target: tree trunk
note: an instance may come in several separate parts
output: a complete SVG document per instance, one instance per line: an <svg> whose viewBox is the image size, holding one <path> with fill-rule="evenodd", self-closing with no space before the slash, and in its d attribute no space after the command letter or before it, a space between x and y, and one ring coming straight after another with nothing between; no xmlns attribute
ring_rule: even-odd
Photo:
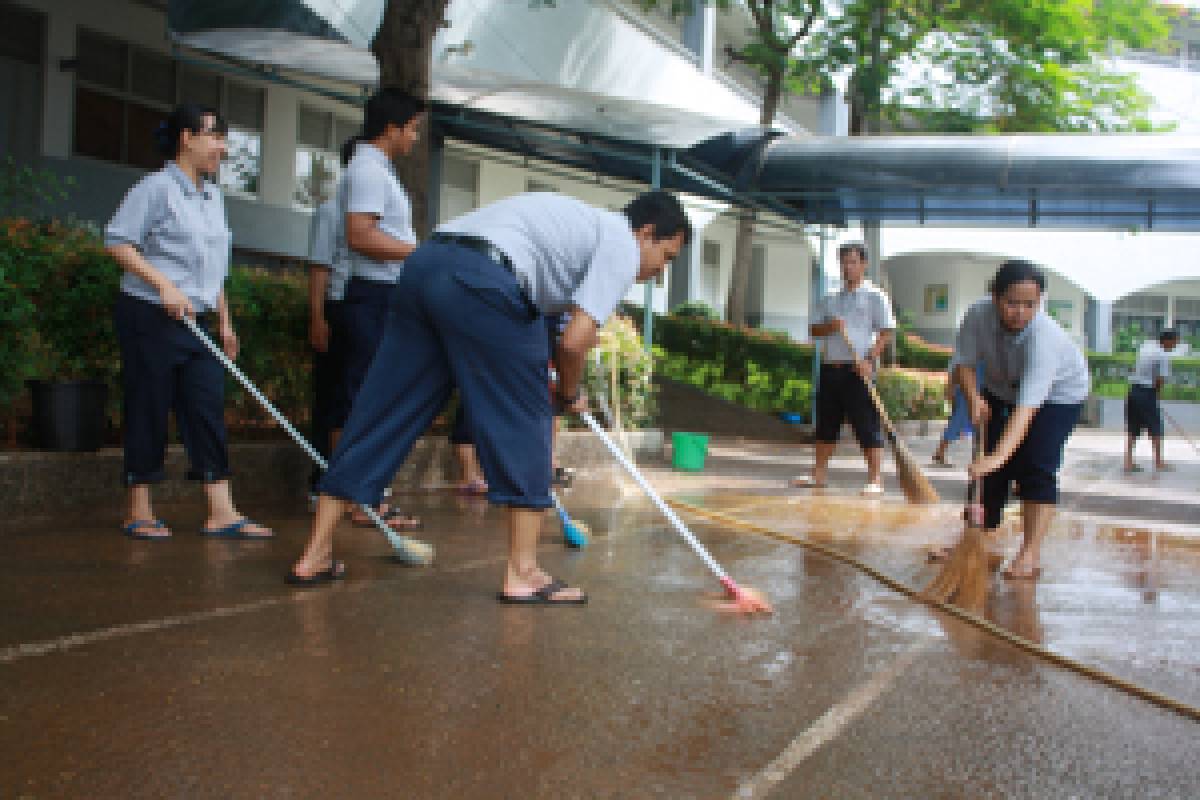
<svg viewBox="0 0 1200 800"><path fill-rule="evenodd" d="M433 38L442 25L448 0L389 0L380 28L371 46L380 67L380 87L399 88L424 98L429 97ZM427 125L420 139L409 156L398 159L395 166L398 178L408 191L413 211L413 227L420 239L427 235L429 215L427 203L430 175L430 145Z"/></svg>
<svg viewBox="0 0 1200 800"><path fill-rule="evenodd" d="M746 326L746 298L752 265L753 241L757 215L752 209L742 209L739 215L730 283L726 303L726 320L733 325ZM760 115L760 125L765 129L772 125L781 99L783 84L783 71L776 71L768 75Z"/></svg>

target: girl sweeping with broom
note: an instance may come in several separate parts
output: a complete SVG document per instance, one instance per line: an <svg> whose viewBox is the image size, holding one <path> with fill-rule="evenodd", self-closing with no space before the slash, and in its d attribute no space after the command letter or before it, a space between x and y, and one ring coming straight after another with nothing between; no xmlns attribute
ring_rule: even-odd
<svg viewBox="0 0 1200 800"><path fill-rule="evenodd" d="M1008 579L1035 579L1040 573L1040 546L1050 524L1058 496L1057 476L1066 442L1076 424L1090 384L1086 358L1078 346L1054 319L1042 310L1046 282L1044 274L1028 261L1010 260L1001 265L990 286L991 297L977 302L967 312L957 334L953 366L954 378L964 393L973 423L987 434L985 452L968 467L972 480L983 479L984 530L993 532L999 525L1012 483L1017 483L1022 504L1023 540L1018 553L1003 574ZM982 387L976 379L976 367L983 364Z"/></svg>

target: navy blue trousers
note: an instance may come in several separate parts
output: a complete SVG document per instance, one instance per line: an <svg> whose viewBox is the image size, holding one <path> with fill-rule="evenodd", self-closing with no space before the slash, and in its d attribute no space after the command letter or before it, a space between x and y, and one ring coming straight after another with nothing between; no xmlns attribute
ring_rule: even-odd
<svg viewBox="0 0 1200 800"><path fill-rule="evenodd" d="M366 504L376 504L402 462L444 406L454 385L458 387L467 414L465 418L489 487L488 499L495 504L529 508L550 507L552 409L548 389L548 350L545 325L508 270L475 251L450 243L428 242L410 255L395 289L379 347L354 402L329 470L317 487L323 493Z"/></svg>
<svg viewBox="0 0 1200 800"><path fill-rule="evenodd" d="M353 278L347 284L341 309L345 346L344 353L345 389L351 404L362 385L383 335L394 284L357 278Z"/></svg>
<svg viewBox="0 0 1200 800"><path fill-rule="evenodd" d="M1057 473L1061 465L1066 442L1078 421L1082 404L1048 404L1037 408L1027 434L1013 455L1003 467L983 479L983 500L986 528L995 528L1000 524L1004 507L1008 500L1011 482L1018 483L1020 500L1046 504L1056 504L1058 499ZM989 453L995 450L1013 408L985 391L984 396L991 410L987 426L986 446Z"/></svg>
<svg viewBox="0 0 1200 800"><path fill-rule="evenodd" d="M189 460L188 479L216 482L230 476L224 419L224 368L199 339L180 322L171 318L161 306L122 293L115 304L114 319L122 360L124 456L123 482L127 486L159 482L166 477L164 466L170 412L174 409L177 427ZM198 321L202 328L210 332L203 316Z"/></svg>

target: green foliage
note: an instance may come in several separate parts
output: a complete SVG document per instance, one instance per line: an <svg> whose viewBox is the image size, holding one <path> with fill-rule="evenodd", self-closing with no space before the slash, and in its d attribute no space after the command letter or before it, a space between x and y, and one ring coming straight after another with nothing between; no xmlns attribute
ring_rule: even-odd
<svg viewBox="0 0 1200 800"><path fill-rule="evenodd" d="M701 301L690 301L678 305L670 312L673 316L681 318L712 320L716 320L721 317L712 307Z"/></svg>
<svg viewBox="0 0 1200 800"><path fill-rule="evenodd" d="M1141 326L1135 323L1131 323L1117 330L1113 335L1113 350L1117 353L1135 354L1147 338L1148 334L1142 331Z"/></svg>
<svg viewBox="0 0 1200 800"><path fill-rule="evenodd" d="M648 428L655 420L657 412L655 389L653 381L654 359L647 351L634 323L626 317L614 315L599 333L597 346L588 362L585 378L586 385L602 391L610 404L616 401L623 428ZM613 371L615 365L617 386L613 387Z"/></svg>
<svg viewBox="0 0 1200 800"><path fill-rule="evenodd" d="M115 413L121 405L120 357L111 313L119 290L120 268L104 251L95 232L56 222L36 224L24 219L0 220L0 406L11 407L29 379L65 380L98 379L109 385L110 413ZM307 344L307 293L303 277L234 267L225 288L242 349L237 362L275 404L293 421L304 420L309 404L311 359ZM230 379L228 399L236 420L260 421L266 418L255 401Z"/></svg>
<svg viewBox="0 0 1200 800"><path fill-rule="evenodd" d="M22 390L27 379L33 377L35 361L33 353L36 340L35 318L36 306L26 289L46 267L48 259L43 250L28 248L28 242L37 236L29 222L21 220L4 220L0 225L0 407L9 408Z"/></svg>
<svg viewBox="0 0 1200 800"><path fill-rule="evenodd" d="M1137 356L1131 352L1112 353L1088 353L1088 360L1092 378L1092 394L1104 397L1124 397L1128 391L1128 376L1132 373ZM1171 359L1171 375L1161 393L1162 399L1190 402L1200 402L1200 358L1192 357L1186 358L1180 357Z"/></svg>
<svg viewBox="0 0 1200 800"><path fill-rule="evenodd" d="M876 388L892 421L945 419L949 411L945 399L945 372L931 372L925 373L907 370L882 369L877 373Z"/></svg>
<svg viewBox="0 0 1200 800"><path fill-rule="evenodd" d="M308 307L306 278L299 274L281 274L254 268L234 267L224 288L240 346L238 365L264 394L293 422L308 419L311 388L311 355L307 342ZM256 401L230 377L227 381L227 402L241 419L266 421L269 417Z"/></svg>
<svg viewBox="0 0 1200 800"><path fill-rule="evenodd" d="M16 161L11 155L6 155L0 163L0 218L29 218L42 219L46 209L54 207L66 199L74 185L73 177L59 178L53 171L39 170Z"/></svg>

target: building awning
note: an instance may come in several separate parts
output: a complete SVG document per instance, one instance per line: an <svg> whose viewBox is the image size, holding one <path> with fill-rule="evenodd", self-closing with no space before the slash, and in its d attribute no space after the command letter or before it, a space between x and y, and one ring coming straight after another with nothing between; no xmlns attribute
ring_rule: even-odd
<svg viewBox="0 0 1200 800"><path fill-rule="evenodd" d="M462 69L435 64L432 92L439 131L452 137L609 176L645 182L773 211L797 222L840 225L861 221L913 225L1200 231L1200 138L1159 134L1100 135L797 137L760 129L744 130L738 123L627 99ZM280 69L364 87L373 84L379 74L368 47L382 18L384 0L170 0L169 23L174 41L260 67L269 78Z"/></svg>

